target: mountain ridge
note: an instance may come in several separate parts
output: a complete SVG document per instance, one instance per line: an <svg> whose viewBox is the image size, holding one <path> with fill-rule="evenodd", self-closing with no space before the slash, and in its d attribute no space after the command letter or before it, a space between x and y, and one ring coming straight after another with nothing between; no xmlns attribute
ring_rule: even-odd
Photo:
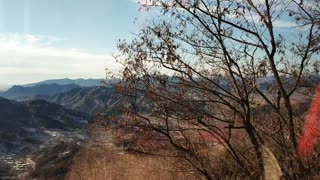
<svg viewBox="0 0 320 180"><path fill-rule="evenodd" d="M73 79L66 78L62 79L50 79L38 82L21 85L21 86L26 87L32 87L41 84L55 84L64 85L71 84L75 84L79 86L86 87L95 86L99 86L100 82L104 80L105 79L91 79L93 78L85 79L81 78Z"/></svg>
<svg viewBox="0 0 320 180"><path fill-rule="evenodd" d="M30 87L26 87L18 85L13 86L9 89L7 91L1 92L0 91L0 96L10 99L20 98L23 97L27 96L44 95L52 95L62 93L70 90L74 88L79 87L78 85L74 84L61 85L57 84L41 84L34 86Z"/></svg>
<svg viewBox="0 0 320 180"><path fill-rule="evenodd" d="M23 97L16 100L22 101L37 100L41 99L50 102L61 105L67 108L75 110L80 112L84 112L90 114L101 112L105 112L107 108L112 103L108 101L113 101L117 99L115 96L113 88L106 87L100 86L94 87L77 87L68 91L61 93L49 96L50 95L37 95L30 97Z"/></svg>

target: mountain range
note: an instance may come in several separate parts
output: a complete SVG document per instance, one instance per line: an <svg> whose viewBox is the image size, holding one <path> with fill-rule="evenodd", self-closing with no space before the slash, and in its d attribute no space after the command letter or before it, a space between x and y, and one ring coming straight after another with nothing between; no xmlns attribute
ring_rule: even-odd
<svg viewBox="0 0 320 180"><path fill-rule="evenodd" d="M54 79L41 81L39 82L22 85L24 87L33 87L42 84L53 84L64 85L75 84L79 86L84 87L99 86L102 81L107 81L103 79L81 79L83 78L73 79L66 78L64 79Z"/></svg>
<svg viewBox="0 0 320 180"><path fill-rule="evenodd" d="M105 112L108 107L112 106L113 103L110 101L116 101L117 99L114 94L114 90L112 88L96 86L97 87L77 87L65 92L53 95L38 95L20 98L16 100L22 101L39 100L39 99L58 104L70 109L81 112L84 112L89 114L93 114L99 112Z"/></svg>
<svg viewBox="0 0 320 180"><path fill-rule="evenodd" d="M36 100L23 102L19 102L3 98L0 98L0 152L24 152L29 150L38 145L50 142L51 140L65 132L70 132L82 128L92 116L87 114L68 109L60 105L41 100Z"/></svg>
<svg viewBox="0 0 320 180"><path fill-rule="evenodd" d="M97 83L102 80L93 79L89 80L79 79L74 80L66 79L48 80L31 84L18 86L14 86L0 94L4 98L0 98L0 149L7 149L11 147L17 148L19 143L25 144L26 140L35 144L40 144L36 142L44 142L43 137L52 137L47 131L51 129L58 131L62 134L66 135L70 130L81 129L82 124L86 123L92 116L99 112L106 114L111 114L116 115L120 114L122 107L130 105L131 98L114 93L113 87L101 86ZM263 91L267 91L275 79L271 77L267 77L259 80L258 85ZM140 104L148 104L142 96L135 99ZM227 82L222 82L224 86L228 87ZM146 106L147 109L139 109L146 112L149 106ZM23 134L29 134L26 136Z"/></svg>
<svg viewBox="0 0 320 180"><path fill-rule="evenodd" d="M1 90L0 92L0 96L10 99L14 99L18 100L25 99L30 99L30 97L39 96L50 96L55 95L66 92L75 88L84 88L104 86L105 87L110 87L111 80L95 79L69 79L65 78L67 79L59 79L47 80L39 82L29 84L21 85L15 85L10 88Z"/></svg>
<svg viewBox="0 0 320 180"><path fill-rule="evenodd" d="M80 86L73 84L68 84L64 85L54 84L39 84L31 87L26 87L18 85L13 86L6 91L0 93L0 96L10 99L23 98L21 97L40 95L52 95L65 92Z"/></svg>
<svg viewBox="0 0 320 180"><path fill-rule="evenodd" d="M117 111L117 102L121 99L120 95L115 95L113 87L109 86L111 80L93 79L77 79L73 80L69 79L57 79L55 80L47 80L31 84L21 85L17 85L12 87L6 91L0 92L0 96L10 99L22 102L24 101L37 100L44 100L53 103L61 105L69 109L90 114L94 114L98 112L102 112L104 113L112 111Z"/></svg>
<svg viewBox="0 0 320 180"><path fill-rule="evenodd" d="M97 79L78 79L74 80L68 79L58 79L56 80L48 80L36 83L24 85L16 85L3 92L0 92L0 155L7 152L14 153L28 152L36 147L42 146L56 140L66 140L84 138L86 133L83 127L93 116L97 112L105 112L107 108L113 107L112 104L116 104L117 98L113 98L113 90L111 87L99 86L101 80Z"/></svg>
<svg viewBox="0 0 320 180"><path fill-rule="evenodd" d="M78 144L78 142L87 139L87 134L85 126L91 119L94 119L96 113L100 112L107 115L112 115L117 121L121 121L121 117L117 118L121 113L124 106L130 106L132 100L144 107L135 110L142 112L147 112L152 105L141 94L134 98L115 93L114 87L108 86L109 80L104 83L99 83L103 80L97 79L57 79L55 80L48 80L30 84L20 85L13 86L7 90L0 93L0 154L28 154L34 150L43 149L59 141L66 142L66 144ZM270 91L270 88L275 81L273 77L264 77L257 80L257 85L262 91L266 92ZM309 78L305 82L306 86L319 83L319 78ZM222 78L219 83L227 89L230 85L227 80ZM45 161L48 156L44 156ZM288 85L292 81L288 81ZM48 166L49 170L52 167Z"/></svg>

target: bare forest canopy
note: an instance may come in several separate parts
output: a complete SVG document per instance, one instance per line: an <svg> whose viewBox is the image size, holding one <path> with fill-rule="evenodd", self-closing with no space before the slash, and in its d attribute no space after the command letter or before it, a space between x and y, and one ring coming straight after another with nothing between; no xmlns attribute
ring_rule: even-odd
<svg viewBox="0 0 320 180"><path fill-rule="evenodd" d="M195 0L149 0L140 2L142 11L156 10L160 14L148 21L132 41L120 40L118 44L119 53L114 57L124 66L123 81L116 86L118 92L132 98L133 102L125 108L125 114L123 118L123 126L128 127L127 132L133 132L137 145L132 149L146 154L170 155L185 161L186 167L193 169L206 179L218 179L228 177L256 178L264 176L278 179L282 176L291 179L316 176L320 167L315 158L298 158L295 153L308 104L302 107L301 103L308 103L313 94L315 85L319 82L320 18L320 3L316 0ZM271 76L273 83L268 91L258 82ZM214 152L220 152L220 147L224 153L219 158L220 165L215 164ZM314 86L307 85L311 77L315 77ZM318 147L312 156L319 157ZM143 102L139 97L144 96Z"/></svg>

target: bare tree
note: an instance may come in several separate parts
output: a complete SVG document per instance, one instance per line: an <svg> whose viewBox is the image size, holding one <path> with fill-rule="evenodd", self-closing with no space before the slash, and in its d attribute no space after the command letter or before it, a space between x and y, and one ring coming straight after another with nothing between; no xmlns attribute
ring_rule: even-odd
<svg viewBox="0 0 320 180"><path fill-rule="evenodd" d="M295 112L292 100L301 89L302 82L307 78L319 76L319 62L320 34L319 30L320 18L319 11L320 5L317 0L300 1L290 0L163 0L141 1L141 8L160 10L161 14L148 23L131 42L119 41L118 48L121 52L116 58L124 65L123 80L117 87L119 92L132 98L131 105L127 107L125 124L138 129L134 131L138 138L136 142L142 152L172 155L183 159L207 179L221 178L221 172L227 177L246 177L257 178L262 176L267 169L264 159L264 148L275 156L285 177L296 178L307 172L311 174L310 168L296 158L295 153L299 131L299 127L302 122L301 114ZM217 170L214 163L216 155L221 147L229 158L219 164L228 163L224 169ZM161 147L169 147L176 151L175 155L170 151L160 151ZM228 162L235 162L231 166Z"/></svg>

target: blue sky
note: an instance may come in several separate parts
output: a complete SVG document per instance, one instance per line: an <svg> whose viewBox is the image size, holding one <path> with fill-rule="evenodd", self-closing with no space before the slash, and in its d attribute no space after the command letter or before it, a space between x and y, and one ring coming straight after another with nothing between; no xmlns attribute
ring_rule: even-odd
<svg viewBox="0 0 320 180"><path fill-rule="evenodd" d="M0 0L0 87L9 84L22 84L47 79L68 77L69 78L104 78L105 73L104 68L116 66L111 56L112 52L116 52L116 41L119 39L126 39L131 37L130 32L137 32L138 25L134 24L134 18L142 19L145 16L138 11L138 6L134 0Z"/></svg>
<svg viewBox="0 0 320 180"><path fill-rule="evenodd" d="M138 0L0 0L0 89L15 84L24 84L48 79L69 78L105 78L105 67L115 71L121 68L115 61L111 55L116 51L116 43L118 39L129 39L132 37L131 32L137 32L139 27L148 18L153 17L157 14L157 10L153 11L139 11ZM284 36L289 40L295 37L297 30L291 27L295 24L289 20L282 21L278 20L273 23ZM251 17L253 21L259 22L259 18L255 17Z"/></svg>

